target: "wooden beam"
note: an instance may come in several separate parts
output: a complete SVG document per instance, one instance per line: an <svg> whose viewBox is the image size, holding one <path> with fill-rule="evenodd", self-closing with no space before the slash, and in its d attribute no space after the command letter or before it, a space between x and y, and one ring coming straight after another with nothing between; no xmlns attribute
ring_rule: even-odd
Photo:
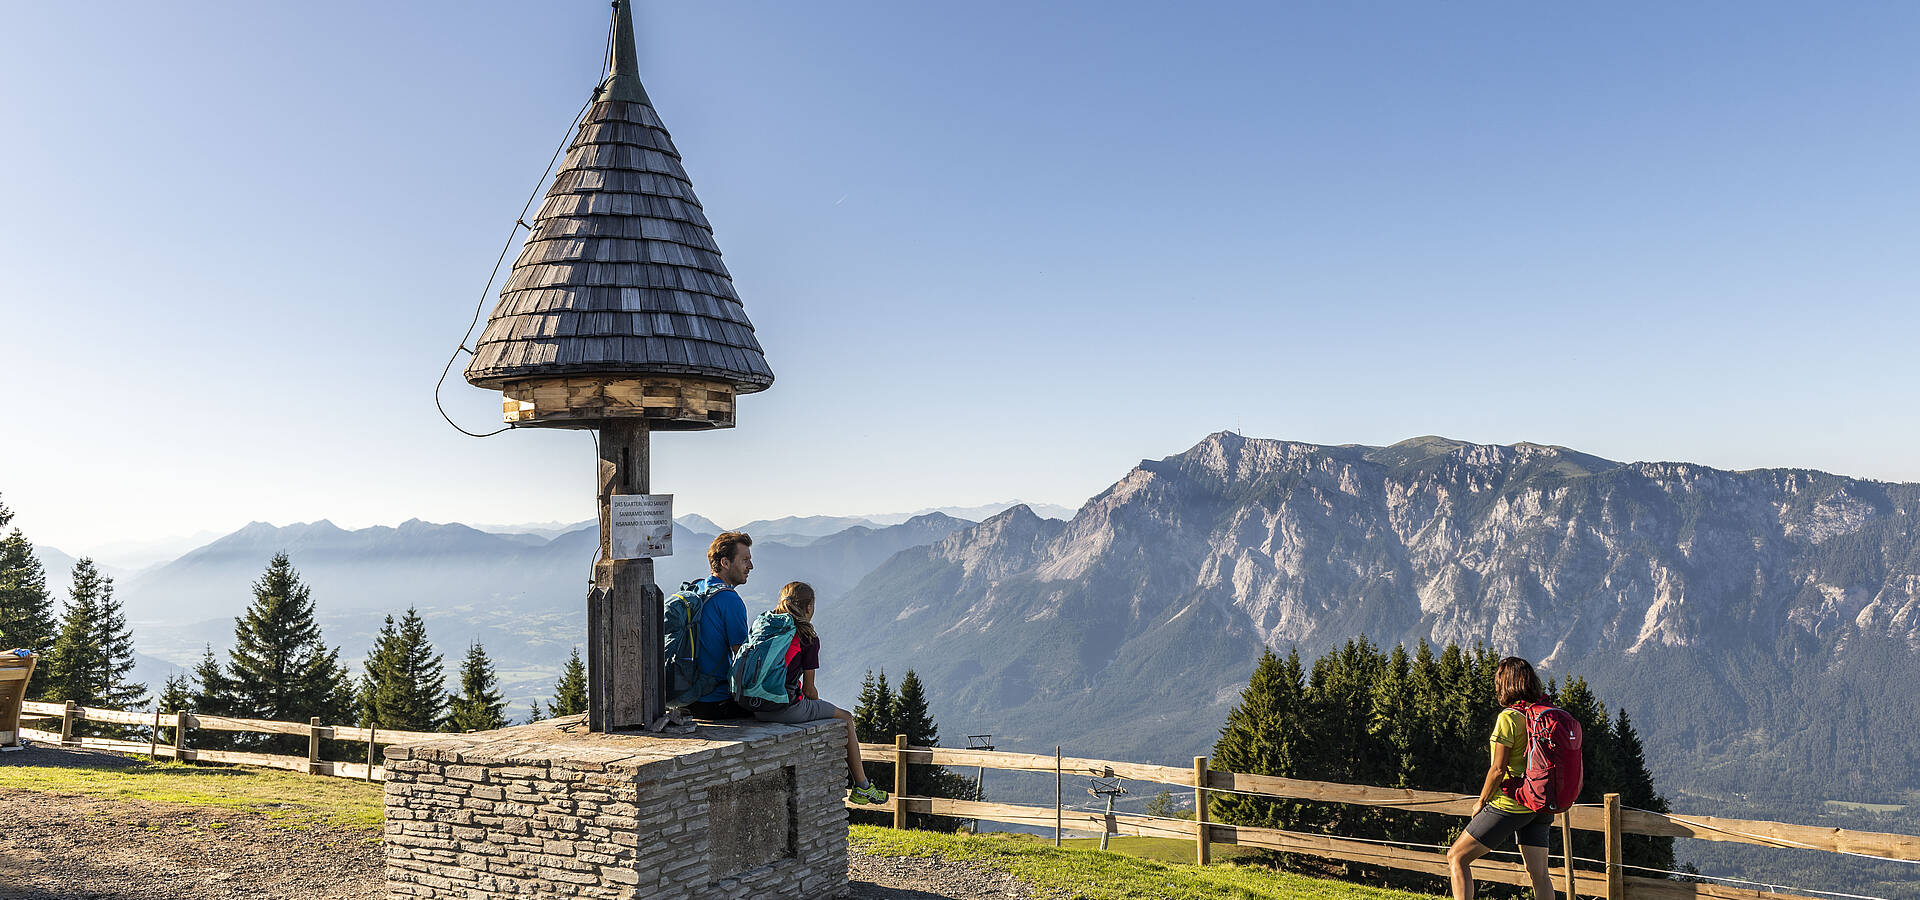
<svg viewBox="0 0 1920 900"><path fill-rule="evenodd" d="M649 425L645 419L616 419L600 423L597 489L600 530L600 557L594 568L594 589L589 601L588 704L589 731L604 732L643 726L662 715L662 595L655 583L652 559L611 560L611 497L649 493Z"/></svg>
<svg viewBox="0 0 1920 900"><path fill-rule="evenodd" d="M1209 758L1204 756L1195 756L1193 763L1193 776L1195 808L1196 863L1202 866L1208 865L1210 861L1210 843L1208 799L1206 793L1209 775Z"/></svg>
<svg viewBox="0 0 1920 900"><path fill-rule="evenodd" d="M903 801L898 800L906 794L907 778L907 764L904 752L908 744L908 735L898 733L895 738L896 757L901 760L894 765L894 776L893 793L895 800L893 812L893 828L898 829L906 829L906 809Z"/></svg>

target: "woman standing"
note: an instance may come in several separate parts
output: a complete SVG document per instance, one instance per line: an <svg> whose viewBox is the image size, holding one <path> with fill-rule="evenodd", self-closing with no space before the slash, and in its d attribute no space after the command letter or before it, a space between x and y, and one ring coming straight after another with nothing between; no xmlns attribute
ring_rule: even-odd
<svg viewBox="0 0 1920 900"><path fill-rule="evenodd" d="M1555 813L1530 810L1502 792L1502 784L1525 775L1528 736L1526 717L1515 705L1543 702L1545 692L1529 661L1509 656L1500 662L1495 675L1496 698L1502 707L1490 740L1491 762L1479 798L1479 809L1448 853L1453 900L1471 900L1475 896L1470 864L1505 842L1509 836L1515 837L1537 900L1551 900L1555 896L1548 867L1548 837Z"/></svg>

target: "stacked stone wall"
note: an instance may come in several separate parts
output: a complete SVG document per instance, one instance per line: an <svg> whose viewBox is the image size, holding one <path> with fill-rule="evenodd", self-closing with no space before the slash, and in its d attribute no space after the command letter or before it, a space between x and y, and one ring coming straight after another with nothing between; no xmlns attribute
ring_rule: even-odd
<svg viewBox="0 0 1920 900"><path fill-rule="evenodd" d="M389 898L479 898L544 896L595 898L820 898L843 894L846 886L845 733L838 721L792 726L761 723L703 727L688 737L584 734L585 726L572 718L388 749L386 803L387 890Z"/></svg>

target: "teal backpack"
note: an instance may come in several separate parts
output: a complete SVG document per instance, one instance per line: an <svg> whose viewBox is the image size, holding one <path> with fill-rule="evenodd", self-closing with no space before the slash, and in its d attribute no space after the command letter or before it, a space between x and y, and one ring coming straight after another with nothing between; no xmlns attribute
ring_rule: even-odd
<svg viewBox="0 0 1920 900"><path fill-rule="evenodd" d="M747 639L735 656L731 670L730 684L733 698L737 704L750 711L771 712L786 708L792 701L787 687L789 650L796 638L796 626L788 614L768 611L760 614L750 626Z"/></svg>
<svg viewBox="0 0 1920 900"><path fill-rule="evenodd" d="M702 672L698 664L699 630L705 603L714 594L728 588L711 583L685 582L679 591L667 598L663 610L665 681L665 704L669 707L687 706L723 686L723 679Z"/></svg>

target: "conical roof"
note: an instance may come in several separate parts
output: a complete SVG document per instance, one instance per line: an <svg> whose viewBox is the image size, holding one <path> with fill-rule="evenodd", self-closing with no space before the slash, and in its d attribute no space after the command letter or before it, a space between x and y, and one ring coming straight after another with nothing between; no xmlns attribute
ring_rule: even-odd
<svg viewBox="0 0 1920 900"><path fill-rule="evenodd" d="M628 2L615 2L612 72L591 105L542 204L465 373L470 384L491 389L519 379L591 375L670 375L703 377L732 384L737 394L765 390L774 380L677 151L639 80Z"/></svg>

